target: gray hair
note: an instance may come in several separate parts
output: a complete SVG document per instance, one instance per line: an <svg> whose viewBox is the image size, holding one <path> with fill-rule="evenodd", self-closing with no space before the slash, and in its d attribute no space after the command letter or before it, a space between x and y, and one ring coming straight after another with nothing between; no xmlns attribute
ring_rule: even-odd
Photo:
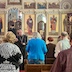
<svg viewBox="0 0 72 72"><path fill-rule="evenodd" d="M42 39L42 38L39 32L34 32L33 34L33 38L38 38Z"/></svg>
<svg viewBox="0 0 72 72"><path fill-rule="evenodd" d="M68 33L64 31L64 32L61 33L61 35L65 37L68 36Z"/></svg>

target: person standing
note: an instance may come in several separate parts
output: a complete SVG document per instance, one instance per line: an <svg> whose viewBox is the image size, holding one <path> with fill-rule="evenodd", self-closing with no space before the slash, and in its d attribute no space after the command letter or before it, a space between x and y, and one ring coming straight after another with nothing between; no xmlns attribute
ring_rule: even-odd
<svg viewBox="0 0 72 72"><path fill-rule="evenodd" d="M48 51L46 54L46 64L49 64L51 62L47 59L53 59L53 63L55 59L54 54L55 46L57 46L53 43L54 39L52 37L48 37L47 39L49 43L47 44L46 44Z"/></svg>
<svg viewBox="0 0 72 72"><path fill-rule="evenodd" d="M25 48L27 43L27 36L22 33L24 32L20 29L18 29L17 32L18 35L17 36L18 40L15 44L19 47L23 55L23 62L20 66L20 70L24 70L24 60L26 57L26 52Z"/></svg>
<svg viewBox="0 0 72 72"><path fill-rule="evenodd" d="M0 72L19 72L19 66L23 61L23 57L21 52L18 46L15 45L14 42L17 41L16 37L14 33L10 31L8 31L5 35L3 39L3 41L0 45Z"/></svg>
<svg viewBox="0 0 72 72"><path fill-rule="evenodd" d="M68 33L66 32L62 32L61 35L62 40L61 40L56 44L55 51L55 55L54 53L55 59L57 57L59 52L63 50L69 49L70 47L70 45L68 37Z"/></svg>
<svg viewBox="0 0 72 72"><path fill-rule="evenodd" d="M28 53L28 63L31 64L44 64L45 62L45 55L47 51L47 49L46 44L44 40L42 40L41 36L38 32L34 32L33 34L33 38L29 40L27 46L26 45L26 50Z"/></svg>
<svg viewBox="0 0 72 72"><path fill-rule="evenodd" d="M16 30L14 26L14 24L11 24L9 29L8 30L8 31L12 31L16 36Z"/></svg>

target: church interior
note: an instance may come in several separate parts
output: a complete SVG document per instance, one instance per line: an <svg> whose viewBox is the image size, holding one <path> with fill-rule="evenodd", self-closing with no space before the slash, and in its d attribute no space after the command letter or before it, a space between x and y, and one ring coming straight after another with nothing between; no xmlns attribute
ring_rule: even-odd
<svg viewBox="0 0 72 72"><path fill-rule="evenodd" d="M30 40L31 36L32 38L32 33L29 33L28 30L27 24L27 20L29 17L30 15L33 21L33 23L32 27L30 26L32 28L32 32L38 31L43 37L47 44L47 37L50 36L54 38L54 43L58 42L57 41L57 38L63 30L64 31L68 31L66 32L71 33L72 29L72 24L71 26L72 20L72 4L71 0L53 0L55 1L49 0L51 1L45 0L40 0L42 1L34 0L16 0L19 2L13 2L10 0L0 0L0 18L2 21L2 26L0 27L1 31L0 29L1 33L0 38L4 36L3 35L7 32L10 27L10 22L13 23L14 23L14 28L16 29L20 27L21 29L22 27L23 32L27 34ZM56 23L52 25L52 17L56 18L55 19L54 23ZM19 22L20 20L20 24Z"/></svg>
<svg viewBox="0 0 72 72"><path fill-rule="evenodd" d="M48 41L47 38L49 37L53 37L54 41L52 42L55 44L57 43L58 35L59 37L61 33L65 31L69 33L68 34L72 33L72 0L0 0L0 40L2 40L3 36L4 38L5 33L9 31L11 27L12 28L13 28L17 30L17 29L21 28L24 34L26 34L28 36L28 40L32 38L34 32L39 32L43 39L46 43L47 45ZM45 71L41 71L41 68L48 69L45 67L50 67L51 65L50 63L49 65L45 66L47 65L43 66L39 66L40 68L40 71L37 72L43 72ZM27 71L27 65L26 66L26 72L33 72L31 71ZM30 67L31 66L33 69L33 65L32 67L31 64L28 69L31 70L29 69ZM30 19L32 20L28 21L30 17Z"/></svg>

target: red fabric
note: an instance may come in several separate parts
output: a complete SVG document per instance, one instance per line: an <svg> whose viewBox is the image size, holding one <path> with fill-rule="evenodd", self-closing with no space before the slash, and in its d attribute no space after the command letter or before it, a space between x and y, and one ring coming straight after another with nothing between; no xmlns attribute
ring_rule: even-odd
<svg viewBox="0 0 72 72"><path fill-rule="evenodd" d="M26 72L22 70L21 70L20 72Z"/></svg>
<svg viewBox="0 0 72 72"><path fill-rule="evenodd" d="M69 49L65 50L64 50L59 53L50 71L51 72L72 72L72 48Z"/></svg>

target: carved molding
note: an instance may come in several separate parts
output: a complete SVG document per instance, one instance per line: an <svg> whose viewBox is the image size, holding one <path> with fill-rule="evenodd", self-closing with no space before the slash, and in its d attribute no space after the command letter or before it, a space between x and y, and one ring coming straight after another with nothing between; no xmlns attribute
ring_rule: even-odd
<svg viewBox="0 0 72 72"><path fill-rule="evenodd" d="M66 10L62 11L61 9L60 13L62 14L63 13L72 13L72 10Z"/></svg>
<svg viewBox="0 0 72 72"><path fill-rule="evenodd" d="M5 11L1 11L0 9L0 14L5 14L7 12Z"/></svg>

